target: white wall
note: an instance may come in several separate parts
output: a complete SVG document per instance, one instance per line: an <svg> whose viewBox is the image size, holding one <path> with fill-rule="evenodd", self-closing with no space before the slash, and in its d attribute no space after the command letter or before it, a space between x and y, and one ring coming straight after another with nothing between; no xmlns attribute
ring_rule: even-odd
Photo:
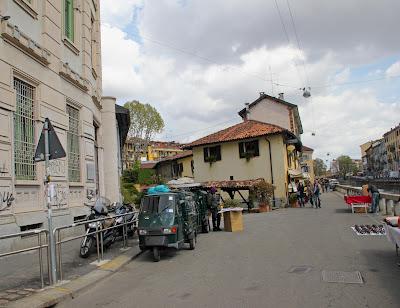
<svg viewBox="0 0 400 308"><path fill-rule="evenodd" d="M282 104L273 101L268 99L261 100L262 101L250 108L250 111L248 115L248 120L255 120L268 123L274 124L290 130L290 123L289 112L288 107Z"/></svg>

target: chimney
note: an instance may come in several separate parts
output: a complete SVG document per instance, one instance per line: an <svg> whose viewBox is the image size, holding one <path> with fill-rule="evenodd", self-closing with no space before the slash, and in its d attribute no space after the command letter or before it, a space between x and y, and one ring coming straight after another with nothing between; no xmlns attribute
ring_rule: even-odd
<svg viewBox="0 0 400 308"><path fill-rule="evenodd" d="M284 93L279 93L278 96L279 99L284 100Z"/></svg>
<svg viewBox="0 0 400 308"><path fill-rule="evenodd" d="M259 92L260 96L261 97L265 95L265 92Z"/></svg>
<svg viewBox="0 0 400 308"><path fill-rule="evenodd" d="M250 103L245 103L245 113L243 119L246 121L248 118L248 116L250 112L250 106L249 108Z"/></svg>

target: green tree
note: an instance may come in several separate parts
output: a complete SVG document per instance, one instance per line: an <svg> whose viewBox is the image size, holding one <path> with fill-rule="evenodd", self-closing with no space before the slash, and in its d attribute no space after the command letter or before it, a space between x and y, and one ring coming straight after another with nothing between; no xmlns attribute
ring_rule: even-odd
<svg viewBox="0 0 400 308"><path fill-rule="evenodd" d="M324 176L326 173L327 167L323 160L319 158L317 158L313 160L314 174L317 176Z"/></svg>
<svg viewBox="0 0 400 308"><path fill-rule="evenodd" d="M350 173L353 174L356 172L357 172L357 167L356 165L350 157L346 155L342 155L337 158L337 160L339 168L339 174L343 177Z"/></svg>
<svg viewBox="0 0 400 308"><path fill-rule="evenodd" d="M148 144L155 134L160 133L163 131L165 125L163 120L157 109L149 104L143 104L138 101L134 100L124 104L124 107L128 109L130 113L131 123L129 130L129 136L134 139L138 141L137 146L135 146L134 155L135 160L139 160L140 156L142 152L146 153Z"/></svg>

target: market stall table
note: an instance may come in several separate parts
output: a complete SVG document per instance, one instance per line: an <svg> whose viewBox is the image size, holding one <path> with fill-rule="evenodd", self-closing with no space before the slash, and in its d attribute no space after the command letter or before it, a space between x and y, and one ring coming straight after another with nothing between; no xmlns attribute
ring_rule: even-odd
<svg viewBox="0 0 400 308"><path fill-rule="evenodd" d="M386 232L387 237L389 241L396 245L396 252L397 256L399 255L400 237L400 228L398 227L392 227L385 223L384 225Z"/></svg>
<svg viewBox="0 0 400 308"><path fill-rule="evenodd" d="M344 196L344 199L347 204L352 207L352 213L358 212L359 213L358 209L364 209L362 210L366 213L368 212L368 208L372 201L371 197L369 196Z"/></svg>

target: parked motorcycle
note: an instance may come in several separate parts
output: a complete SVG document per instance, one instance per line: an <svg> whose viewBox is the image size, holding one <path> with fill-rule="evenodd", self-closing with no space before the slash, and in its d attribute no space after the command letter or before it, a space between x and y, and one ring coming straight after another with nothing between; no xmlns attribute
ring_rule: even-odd
<svg viewBox="0 0 400 308"><path fill-rule="evenodd" d="M100 197L96 199L96 200L93 206L91 206L91 213L87 216L86 220L89 221L85 226L86 230L86 235L83 239L80 246L80 256L83 258L87 258L96 246L96 236L95 232L101 230L109 228L116 225L116 219L109 216L109 212L110 202L107 198ZM99 241L102 234L103 242L103 247L107 248L113 243L114 243L117 236L116 229L108 229L98 234ZM109 219L98 221L93 222L92 220L100 219L106 217L110 217Z"/></svg>
<svg viewBox="0 0 400 308"><path fill-rule="evenodd" d="M117 232L117 236L123 236L124 228L124 222L126 222L127 234L131 236L133 236L136 231L137 231L138 219L139 212L134 209L131 205L118 202L117 201L114 205L115 211L116 216L124 214L128 214L125 216L117 217L116 220L116 225L120 226L116 228Z"/></svg>

